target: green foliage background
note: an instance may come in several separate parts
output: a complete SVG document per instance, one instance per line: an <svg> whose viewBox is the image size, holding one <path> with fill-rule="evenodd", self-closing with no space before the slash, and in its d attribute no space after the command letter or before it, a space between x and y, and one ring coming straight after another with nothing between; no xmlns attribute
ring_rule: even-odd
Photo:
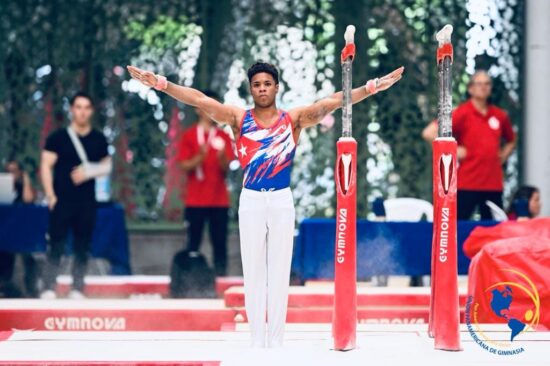
<svg viewBox="0 0 550 366"><path fill-rule="evenodd" d="M97 106L96 125L103 129L113 147L116 164L113 180L115 198L125 205L130 216L142 219L163 218L161 200L167 135L158 123L169 121L173 105L179 106L182 126L193 122L193 111L162 95L158 105L147 103L135 93L129 93L120 86L129 78L123 67L135 59L155 66L161 59L163 70L172 80L178 80L178 70L182 68L178 54L187 45L183 40L191 34L201 35L200 54L193 69L192 85L201 89L213 89L223 96L228 90L228 78L233 60L240 59L245 66L256 59L257 41L265 34L278 34L282 40L281 24L303 30L303 40L317 49L314 65L318 73L324 72L337 90L342 83L338 62L346 24L357 26L356 39L358 52L354 68L355 86L404 64L407 73L397 86L354 107L354 135L359 143L359 169L358 214L365 217L369 211L369 200L376 196L413 196L431 200L431 148L420 139L420 131L436 114L435 32L446 23L454 24L454 104L465 98L468 59L496 75L494 102L507 110L516 126L521 127L523 1L505 0L494 2L497 16L490 23L503 31L495 33L490 43L497 51L467 56L469 33L476 25L472 3L459 0L369 0L344 1L322 0L236 0L214 1L198 0L128 1L106 0L2 0L0 4L0 160L15 158L23 162L29 171L36 172L40 148L40 134L50 105L53 128L67 123L67 97L81 89L94 95ZM331 131L318 126L306 133L293 177L302 216L331 216L334 198L330 181L334 162L334 143L340 134L339 113L335 113L337 123ZM508 167L508 192L521 179L517 154ZM234 171L229 178L234 201L238 194L240 174ZM367 179L369 171L382 166L382 172L376 178ZM238 90L240 97L249 101L244 83ZM314 85L320 89L325 78L317 77ZM117 154L127 146L132 156Z"/></svg>

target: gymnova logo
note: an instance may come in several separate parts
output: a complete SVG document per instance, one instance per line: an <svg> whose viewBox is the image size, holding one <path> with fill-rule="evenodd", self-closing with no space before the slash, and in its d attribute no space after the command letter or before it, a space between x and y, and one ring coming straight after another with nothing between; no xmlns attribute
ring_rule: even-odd
<svg viewBox="0 0 550 366"><path fill-rule="evenodd" d="M48 330L73 330L77 331L84 330L102 331L111 330L126 330L126 319L122 317L49 317L44 320L44 327Z"/></svg>
<svg viewBox="0 0 550 366"><path fill-rule="evenodd" d="M370 318L368 319L358 319L359 324L425 324L425 319L423 318Z"/></svg>
<svg viewBox="0 0 550 366"><path fill-rule="evenodd" d="M347 217L347 209L343 208L339 212L338 216L337 233L337 263L342 264L345 259L346 244L347 238L346 239Z"/></svg>
<svg viewBox="0 0 550 366"><path fill-rule="evenodd" d="M522 353L526 350L515 342L518 336L521 340L521 334L530 331L534 331L540 322L540 299L539 294L533 282L523 273L513 269L501 269L501 271L508 272L514 277L516 281L505 281L496 283L486 288L483 293L486 301L476 301L472 295L468 297L465 310L465 319L468 331L475 342L488 352L498 355L509 356ZM491 313L500 319L500 324L506 324L509 331L507 339L499 339L493 334L482 330L478 319L482 316L492 315ZM526 298L529 305L515 306L514 297ZM483 308L482 304L489 304L490 309Z"/></svg>

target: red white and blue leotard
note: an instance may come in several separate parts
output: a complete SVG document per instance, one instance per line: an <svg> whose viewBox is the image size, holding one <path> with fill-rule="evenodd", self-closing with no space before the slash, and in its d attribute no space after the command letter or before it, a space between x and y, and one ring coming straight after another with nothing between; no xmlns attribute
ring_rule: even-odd
<svg viewBox="0 0 550 366"><path fill-rule="evenodd" d="M244 173L243 182L243 188L259 191L284 189L290 186L291 171L295 154L296 144L293 134L293 123L287 112L280 110L278 120L270 127L262 127L255 118L252 110L247 110L241 124L240 134L237 139L237 154Z"/></svg>

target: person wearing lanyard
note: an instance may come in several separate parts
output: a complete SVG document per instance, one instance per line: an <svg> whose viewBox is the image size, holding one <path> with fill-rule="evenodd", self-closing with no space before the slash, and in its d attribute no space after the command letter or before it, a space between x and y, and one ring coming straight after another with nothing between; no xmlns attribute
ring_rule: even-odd
<svg viewBox="0 0 550 366"><path fill-rule="evenodd" d="M50 208L49 218L47 262L43 274L44 290L39 297L46 299L56 299L56 282L69 233L73 234L73 264L72 269L73 285L68 297L74 299L84 299L84 282L95 223L97 206L95 194L95 179L107 175L111 172L112 162L108 152L108 143L102 132L92 127L92 121L94 106L91 96L80 91L69 100L71 116L70 125L66 128L61 128L49 134L41 154L40 172L42 184Z"/></svg>
<svg viewBox="0 0 550 366"><path fill-rule="evenodd" d="M186 174L186 182L183 193L183 199L185 208L184 219L188 226L188 238L187 251L198 251L203 237L204 226L208 221L210 240L213 247L215 272L219 276L227 275L227 236L229 197L225 179L229 164L234 158L233 150L230 137L224 131L217 127L214 121L204 112L200 108L195 108L199 120L182 133L178 155L178 159L182 168ZM207 96L218 99L217 94L208 91Z"/></svg>

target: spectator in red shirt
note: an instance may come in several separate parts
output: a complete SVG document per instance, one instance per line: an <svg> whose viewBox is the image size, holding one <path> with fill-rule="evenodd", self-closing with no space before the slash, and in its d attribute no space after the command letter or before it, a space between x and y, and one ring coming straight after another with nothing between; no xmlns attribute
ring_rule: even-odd
<svg viewBox="0 0 550 366"><path fill-rule="evenodd" d="M229 197L225 179L229 164L234 158L232 145L230 137L205 113L201 109L195 108L199 120L186 130L181 137L178 159L186 175L186 184L183 195L185 209L184 220L189 224L188 251L198 251L201 243L205 224L208 220L210 239L213 245L215 270L217 275L222 276L226 275L227 261L227 236ZM211 92L206 92L207 96L218 99L217 95Z"/></svg>
<svg viewBox="0 0 550 366"><path fill-rule="evenodd" d="M491 220L492 216L489 207L484 203L488 200L493 202L502 208L503 174L502 166L516 147L516 137L508 116L505 111L489 103L492 85L490 76L484 71L478 71L471 77L468 87L470 99L457 107L453 112L452 118L453 126L453 135L458 142L457 157L459 161L458 176L457 217L461 220L468 220L477 208L482 220ZM433 121L425 128L422 135L425 140L431 141L437 137L438 131L437 121Z"/></svg>

